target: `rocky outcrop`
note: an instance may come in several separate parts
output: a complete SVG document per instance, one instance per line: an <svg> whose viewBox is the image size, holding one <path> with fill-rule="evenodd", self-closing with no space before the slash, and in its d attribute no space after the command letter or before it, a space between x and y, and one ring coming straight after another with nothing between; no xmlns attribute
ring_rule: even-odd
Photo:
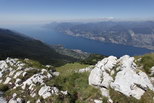
<svg viewBox="0 0 154 103"><path fill-rule="evenodd" d="M116 90L116 91L120 92L125 95L130 97L131 96L137 99L140 99L143 94L144 94L146 90L150 89L150 90L154 91L154 87L149 78L147 74L137 67L137 66L134 61L134 57L130 57L127 55L124 56L118 59L116 57L112 56L111 56L100 61L96 64L94 69L91 72L89 78L89 84L94 86L100 88L102 95L108 97L109 101L112 102L111 98L110 97L109 90L112 89Z"/></svg>
<svg viewBox="0 0 154 103"><path fill-rule="evenodd" d="M41 88L38 93L38 94L44 98L45 100L47 97L51 97L50 96L55 94L58 95L59 91L56 87L44 86L42 87Z"/></svg>
<svg viewBox="0 0 154 103"><path fill-rule="evenodd" d="M75 72L81 73L85 72L89 72L94 68L91 64L91 66L84 68L80 69L77 71Z"/></svg>
<svg viewBox="0 0 154 103"><path fill-rule="evenodd" d="M8 59L0 61L0 83L3 84L8 85L10 90L15 92L11 95L12 98L9 101L9 103L21 103L25 102L32 103L24 98L28 98L25 96L30 96L31 98L35 98L35 96L38 100L34 102L42 103L40 102L39 101L40 97L44 99L45 99L51 96L58 95L67 95L67 91L61 91L56 87L49 85L46 84L47 82L48 81L59 75L59 72L52 72L52 70L48 69L52 66L46 66L46 68L39 68L31 67L25 62L29 60L27 59L23 60L7 58ZM19 92L25 95L21 95L18 93ZM10 99L10 95L9 97Z"/></svg>

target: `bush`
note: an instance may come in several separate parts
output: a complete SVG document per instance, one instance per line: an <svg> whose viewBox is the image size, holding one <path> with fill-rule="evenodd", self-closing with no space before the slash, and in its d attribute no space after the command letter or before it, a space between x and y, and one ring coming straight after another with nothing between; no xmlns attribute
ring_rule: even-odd
<svg viewBox="0 0 154 103"><path fill-rule="evenodd" d="M106 57L106 56L101 55L97 54L91 54L89 57L84 60L83 59L80 63L84 64L93 65L94 65L99 61Z"/></svg>
<svg viewBox="0 0 154 103"><path fill-rule="evenodd" d="M154 98L153 100L154 94L154 92L150 90L147 90L141 98L140 100L135 99L137 98L132 97L128 97L119 92L112 89L110 89L110 94L111 98L113 101L113 103L154 103Z"/></svg>
<svg viewBox="0 0 154 103"><path fill-rule="evenodd" d="M144 71L148 74L150 74L150 70L153 65L154 67L154 53L150 53L152 54L146 54L142 56L137 57L137 58L141 58L141 59L137 64L141 66L143 66Z"/></svg>
<svg viewBox="0 0 154 103"><path fill-rule="evenodd" d="M2 84L0 84L0 91L4 92L8 90L9 89L8 85Z"/></svg>

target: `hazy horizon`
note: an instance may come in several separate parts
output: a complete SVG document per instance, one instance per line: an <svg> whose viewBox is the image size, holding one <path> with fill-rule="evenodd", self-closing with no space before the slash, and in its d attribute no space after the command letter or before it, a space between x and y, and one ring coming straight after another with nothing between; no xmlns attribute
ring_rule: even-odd
<svg viewBox="0 0 154 103"><path fill-rule="evenodd" d="M42 24L57 21L57 22L66 21L91 21L112 20L154 20L154 14L152 13L154 9L154 1L151 0L147 2L147 0L141 0L143 1L137 0L131 0L127 1L123 0L119 0L115 1L111 0L96 0L98 1L90 0L75 0L77 1L71 0L62 0L64 1L58 0L43 0L45 1L39 0L25 0L27 1L19 0L10 0L12 1L6 0L0 0L0 14L1 12L0 20L0 24L2 25L23 24Z"/></svg>

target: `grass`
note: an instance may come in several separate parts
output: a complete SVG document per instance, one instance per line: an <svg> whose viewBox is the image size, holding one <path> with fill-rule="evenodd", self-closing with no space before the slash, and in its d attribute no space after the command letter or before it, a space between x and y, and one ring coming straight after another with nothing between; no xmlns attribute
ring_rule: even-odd
<svg viewBox="0 0 154 103"><path fill-rule="evenodd" d="M143 66L143 70L148 74L150 74L150 70L152 66L153 68L154 64L154 53L149 53L151 54L146 54L142 56L138 56L134 58L138 59L141 58L141 60L136 63L140 66Z"/></svg>
<svg viewBox="0 0 154 103"><path fill-rule="evenodd" d="M128 97L119 92L112 89L110 89L110 94L111 98L113 101L113 103L154 103L154 98L153 100L154 96L154 92L150 91L152 90L147 90L141 98L142 99L138 100L133 97Z"/></svg>
<svg viewBox="0 0 154 103"><path fill-rule="evenodd" d="M67 90L69 94L69 97L66 98L67 102L65 103L90 103L88 102L92 99L97 99L102 98L102 96L100 90L93 87L89 85L88 81L89 73L90 72L79 73L73 72L76 70L78 70L86 67L90 65L88 65L77 63L69 63L71 64L67 64L63 66L56 68L57 71L61 73L60 76L57 77L52 80L47 83L49 85L53 85L57 87L61 90Z"/></svg>
<svg viewBox="0 0 154 103"><path fill-rule="evenodd" d="M79 62L83 64L94 65L99 61L106 57L106 56L101 55L97 54L89 54L91 55L87 58Z"/></svg>
<svg viewBox="0 0 154 103"><path fill-rule="evenodd" d="M103 101L103 103L108 103L107 98L103 97L100 90L89 85L88 80L88 79L90 72L86 72L82 73L75 72L82 68L88 67L90 65L86 64L74 63L69 63L60 67L56 67L55 70L58 72L60 72L60 75L50 80L45 81L48 86L54 86L61 90L65 91L66 90L68 91L68 95L64 95L60 94L57 96L55 95L48 98L44 100L43 98L37 95L33 98L31 97L29 92L28 90L24 91L19 87L20 88L13 89L9 89L8 91L7 85L1 85L0 83L0 90L5 91L6 91L5 94L4 94L7 99L10 99L13 93L15 93L26 101L36 102L36 100L40 99L41 101L41 103L93 103L93 101L91 100L98 99ZM112 89L110 89L110 96L114 103L154 103L154 98L153 100L154 94L153 92L149 90L145 92L140 101L132 97L128 97L119 92L116 91ZM30 67L38 68L38 70L32 70L28 71L28 75L27 75L23 78L22 76L21 78L22 80L31 76L41 70L41 68L44 68L48 70L54 68L46 68L43 64L42 66L39 62L30 60L23 60L26 64L27 67L32 66ZM142 62L142 65L147 65L146 63L147 56L143 56L141 61L139 62ZM36 91L37 91L42 87L38 85L35 87ZM151 66L147 68L149 68L153 65L149 65ZM144 63L143 61L144 59Z"/></svg>
<svg viewBox="0 0 154 103"><path fill-rule="evenodd" d="M26 91L21 89L21 87L17 87L16 89L11 89L11 87L8 91L6 88L6 91L4 95L7 99L8 100L12 98L13 93L16 93L18 97L24 98L25 102L29 100L30 101L33 102L32 103L39 99L41 100L41 103L88 103L92 100L90 99L98 99L103 98L99 89L93 88L95 87L90 86L88 82L89 72L80 73L74 72L82 68L88 67L89 65L77 63L70 63L65 65L64 66L58 67L55 68L57 72L60 72L60 75L50 80L45 81L48 86L54 86L58 87L59 90L63 90L63 91L67 90L68 91L68 95L59 94L59 96L54 95L44 100L43 98L37 95L33 99L30 95L30 91L27 89ZM31 60L22 60L26 65L24 66L28 67L30 66L39 69L36 69L28 71L26 76L23 77L21 76L18 77L23 81L31 76L41 70L41 68L49 69L50 68L45 68L45 66L41 65L39 62ZM0 89L5 90L5 88L8 86L0 85ZM37 85L35 88L36 92L37 91L39 90L41 86ZM52 69L51 67L50 69ZM22 95L23 94L25 95Z"/></svg>
<svg viewBox="0 0 154 103"><path fill-rule="evenodd" d="M53 85L53 84L58 87L61 89L59 90L67 90L69 93L71 97L71 100L69 100L75 102L77 101L81 103L84 101L87 103L88 103L90 99L97 99L101 97L102 97L101 94L101 92L97 89L93 87L88 84L88 79L89 73L87 72L83 73L76 73L68 74L67 76L65 75L61 75L57 77L49 82L48 83L49 85Z"/></svg>
<svg viewBox="0 0 154 103"><path fill-rule="evenodd" d="M81 64L76 62L74 63L70 63L63 65L65 66L57 67L56 70L58 72L60 72L60 75L66 75L64 74L68 75L70 73L71 75L71 73L80 69L88 67L90 65L85 64Z"/></svg>
<svg viewBox="0 0 154 103"><path fill-rule="evenodd" d="M154 103L154 92L150 90L147 90L142 97L140 101L142 102L140 103Z"/></svg>
<svg viewBox="0 0 154 103"><path fill-rule="evenodd" d="M112 89L110 89L110 94L111 98L113 101L113 103L140 103L138 100L132 97L128 97L119 92Z"/></svg>
<svg viewBox="0 0 154 103"><path fill-rule="evenodd" d="M29 67L41 69L43 68L47 69L47 67L43 65L39 62L34 60L26 59L28 60L23 59L25 60L21 59L19 60L26 64L25 67Z"/></svg>

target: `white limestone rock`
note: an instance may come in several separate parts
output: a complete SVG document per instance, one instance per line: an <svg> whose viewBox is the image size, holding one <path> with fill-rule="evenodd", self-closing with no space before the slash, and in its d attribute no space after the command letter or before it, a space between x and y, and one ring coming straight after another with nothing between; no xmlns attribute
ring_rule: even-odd
<svg viewBox="0 0 154 103"><path fill-rule="evenodd" d="M38 94L44 98L45 99L55 94L56 95L58 95L59 90L57 89L59 88L47 86L46 85L42 87L41 88L38 93Z"/></svg>
<svg viewBox="0 0 154 103"><path fill-rule="evenodd" d="M17 95L15 92L12 96L12 97L9 101L8 103L22 103L22 99L21 98L17 98L16 99Z"/></svg>
<svg viewBox="0 0 154 103"><path fill-rule="evenodd" d="M22 99L20 98L16 98L18 99L11 98L13 99L10 99L8 103L23 103Z"/></svg>
<svg viewBox="0 0 154 103"><path fill-rule="evenodd" d="M27 101L27 103L32 103L29 101Z"/></svg>
<svg viewBox="0 0 154 103"><path fill-rule="evenodd" d="M16 85L20 83L22 80L18 78L17 78L15 82Z"/></svg>
<svg viewBox="0 0 154 103"><path fill-rule="evenodd" d="M52 72L53 76L59 76L61 74L58 72Z"/></svg>
<svg viewBox="0 0 154 103"><path fill-rule="evenodd" d="M59 91L64 95L68 95L68 91Z"/></svg>
<svg viewBox="0 0 154 103"><path fill-rule="evenodd" d="M96 99L95 98L94 103L103 103L101 100Z"/></svg>
<svg viewBox="0 0 154 103"><path fill-rule="evenodd" d="M23 72L24 71L20 71L16 72L13 78L15 79L16 78L22 74Z"/></svg>
<svg viewBox="0 0 154 103"><path fill-rule="evenodd" d="M6 62L2 60L1 62L0 60L0 69L2 72L5 71L6 68L8 68L8 66Z"/></svg>
<svg viewBox="0 0 154 103"><path fill-rule="evenodd" d="M108 90L109 87L113 89L122 93L127 96L132 96L136 98L136 99L140 99L143 94L144 94L146 90L150 89L150 90L154 91L154 87L149 78L145 73L138 69L135 63L134 62L134 57L130 57L127 55L126 55L118 59L115 57L111 56L102 60L103 61L98 62L95 67L91 72L89 78L89 84L100 88L102 92L102 94L110 99L110 96Z"/></svg>
<svg viewBox="0 0 154 103"><path fill-rule="evenodd" d="M4 84L8 84L11 80L11 78L9 77L7 77L4 83Z"/></svg>
<svg viewBox="0 0 154 103"><path fill-rule="evenodd" d="M88 66L90 67L83 68L78 70L79 73L88 72L90 72L93 68L93 66Z"/></svg>
<svg viewBox="0 0 154 103"><path fill-rule="evenodd" d="M36 95L35 91L34 93L31 93L30 95L31 97L35 97Z"/></svg>
<svg viewBox="0 0 154 103"><path fill-rule="evenodd" d="M23 72L22 76L24 77L27 73L28 72Z"/></svg>
<svg viewBox="0 0 154 103"><path fill-rule="evenodd" d="M8 103L18 103L15 99L11 98L13 99L10 99Z"/></svg>
<svg viewBox="0 0 154 103"><path fill-rule="evenodd" d="M150 69L151 73L151 74L149 75L154 76L154 66Z"/></svg>
<svg viewBox="0 0 154 103"><path fill-rule="evenodd" d="M46 69L42 69L41 71L43 75L45 72L45 76L46 74L48 78L52 78L52 76Z"/></svg>
<svg viewBox="0 0 154 103"><path fill-rule="evenodd" d="M106 88L100 88L101 91L103 96L108 97L110 97L109 90Z"/></svg>
<svg viewBox="0 0 154 103"><path fill-rule="evenodd" d="M2 78L3 74L0 70L0 78Z"/></svg>
<svg viewBox="0 0 154 103"><path fill-rule="evenodd" d="M42 86L44 84L44 80L42 79L47 78L46 76L39 73L37 74L35 74L31 77L22 83L22 89L25 89L27 85L28 87L29 85L29 89L32 90L32 88L36 83L40 83Z"/></svg>
<svg viewBox="0 0 154 103"><path fill-rule="evenodd" d="M7 103L7 101L2 97L0 97L0 103Z"/></svg>
<svg viewBox="0 0 154 103"><path fill-rule="evenodd" d="M35 102L37 103L41 103L40 99L39 99Z"/></svg>
<svg viewBox="0 0 154 103"><path fill-rule="evenodd" d="M10 70L9 76L13 76L13 75L16 71L17 70L12 70L11 72Z"/></svg>
<svg viewBox="0 0 154 103"><path fill-rule="evenodd" d="M109 56L111 57L106 58L101 61L98 62L95 67L91 72L89 78L89 84L92 85L102 87L102 86L106 88L108 88L110 84L113 80L112 76L109 76L111 75L107 72L110 72L114 66L115 66L117 62L117 58L113 56Z"/></svg>
<svg viewBox="0 0 154 103"><path fill-rule="evenodd" d="M153 85L154 85L154 77L151 77L150 79Z"/></svg>
<svg viewBox="0 0 154 103"><path fill-rule="evenodd" d="M52 78L52 75L50 73L49 74L47 70L43 69L42 69L40 73L35 74L31 77L29 78L21 84L23 90L24 88L25 90L26 86L30 87L27 89L33 90L34 88L32 87L36 86L36 84L40 83L38 84L42 85L46 84L44 83L44 79L48 79Z"/></svg>
<svg viewBox="0 0 154 103"><path fill-rule="evenodd" d="M7 103L6 99L3 97L2 97L4 93L0 91L0 103Z"/></svg>
<svg viewBox="0 0 154 103"><path fill-rule="evenodd" d="M134 63L134 59L133 57L125 56L124 56L119 59L122 64L120 67L121 69L122 70L118 72L115 78L115 80L112 84L111 86L116 90L128 96L132 96L136 98L136 99L140 99L143 94L144 94L145 90L149 89L154 90L154 88L148 77L145 73L141 71L137 71L136 69L137 69L135 64Z"/></svg>
<svg viewBox="0 0 154 103"><path fill-rule="evenodd" d="M48 70L41 68L43 69L31 68L33 67L28 67L24 66L27 64L23 63L17 59L8 58L5 60L0 61L0 82L4 84L8 84L14 86L10 89L16 89L17 87L21 87L21 92L24 92L26 89L29 92L31 97L39 96L38 91L42 97L45 98L46 98L55 94L58 95L58 93L65 94L67 94L67 91L58 92L60 91L55 87L43 86L46 85L45 81L48 80L49 80L54 76L56 75L57 77L59 74L59 72L51 72ZM17 97L17 94L14 93L12 97L9 101L9 103L23 103L22 98ZM31 76L27 78L28 74L29 71L34 71L38 72L36 73ZM42 88L40 90L36 89L38 85L42 86ZM40 103L41 103L38 97L38 101L35 102ZM24 77L24 76L26 76L26 81Z"/></svg>
<svg viewBox="0 0 154 103"><path fill-rule="evenodd" d="M22 103L24 101L20 98L15 99L17 100L17 103Z"/></svg>

